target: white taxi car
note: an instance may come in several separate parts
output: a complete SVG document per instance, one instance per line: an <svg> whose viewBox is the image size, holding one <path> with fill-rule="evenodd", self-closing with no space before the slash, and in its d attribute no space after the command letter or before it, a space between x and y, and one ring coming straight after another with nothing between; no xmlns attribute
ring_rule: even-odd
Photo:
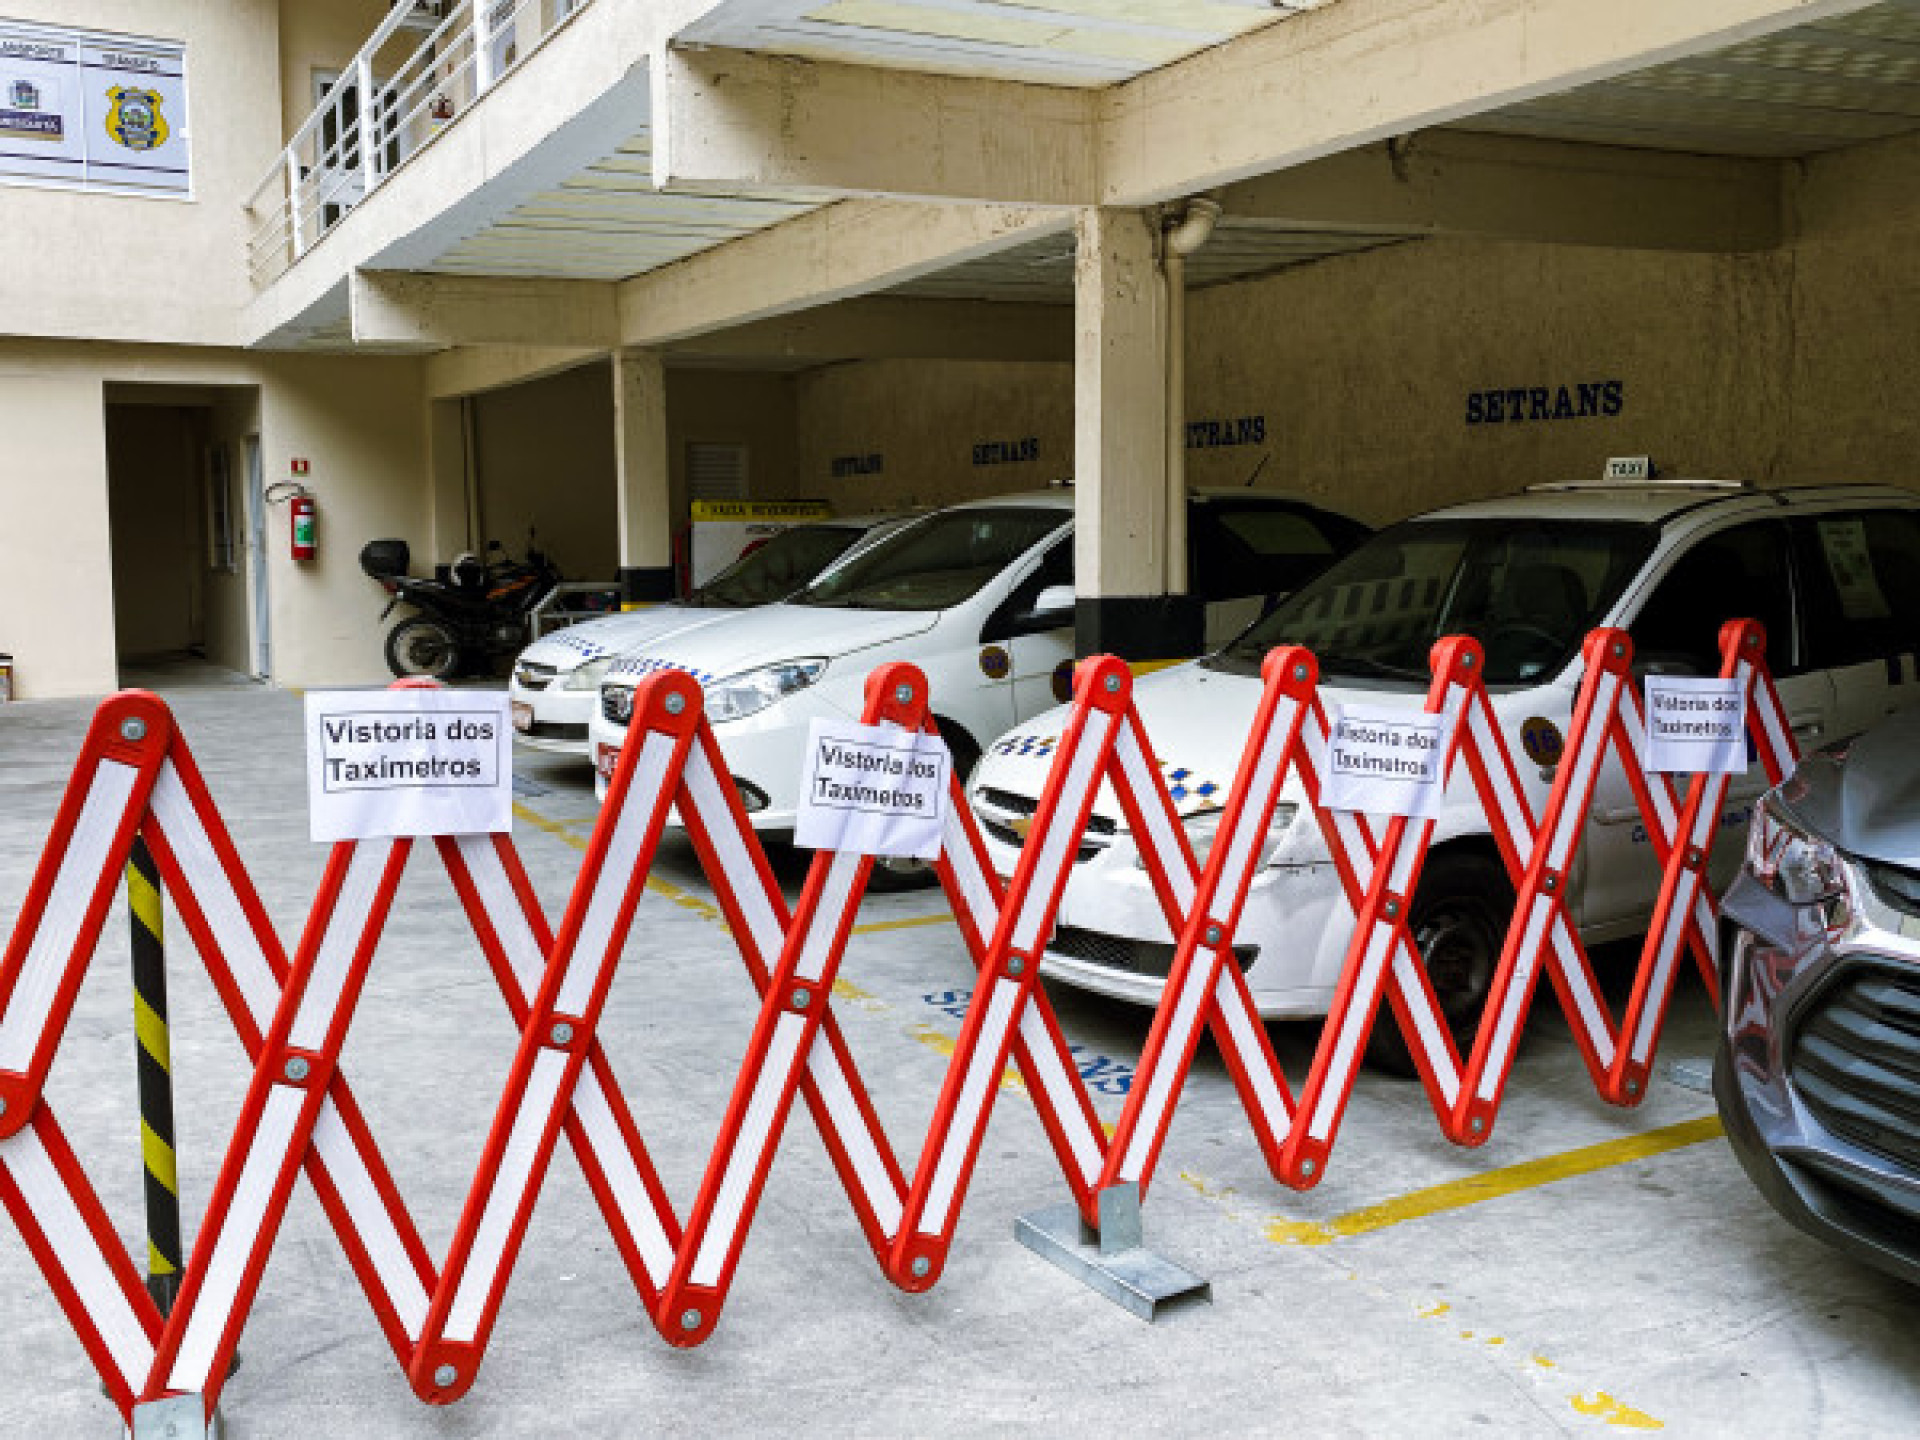
<svg viewBox="0 0 1920 1440"><path fill-rule="evenodd" d="M746 554L683 601L669 602L577 624L540 638L520 654L512 669L508 693L517 740L531 748L588 757L588 722L598 703L598 686L619 654L650 642L712 623L745 608L771 603L800 589L867 537L876 537L902 522L899 518L866 516L817 521L785 529Z"/></svg>
<svg viewBox="0 0 1920 1440"><path fill-rule="evenodd" d="M1073 641L1072 491L1055 489L973 502L933 513L872 544L790 600L656 642L617 661L604 682L590 732L602 793L624 740L635 686L645 674L665 667L689 672L704 685L706 709L738 790L756 828L779 832L793 828L809 721L815 717L858 718L866 676L879 664L903 659L921 667L929 678L938 722L959 774L966 775L985 741L1070 694ZM1210 644L1242 627L1266 600L1252 588L1287 575L1314 574L1368 532L1356 522L1284 496L1243 491L1194 496L1195 577L1213 571L1239 592L1209 603Z"/></svg>
<svg viewBox="0 0 1920 1440"><path fill-rule="evenodd" d="M1891 487L1856 486L1758 491L1724 483L1661 481L1628 486L1570 484L1442 510L1383 530L1213 656L1141 679L1134 695L1155 754L1202 860L1244 746L1261 691L1259 662L1272 646L1298 642L1318 655L1327 711L1343 703L1421 705L1435 639L1468 633L1484 644L1491 702L1538 815L1559 761L1580 676L1579 643L1594 626L1621 625L1634 636L1638 672L1718 674L1717 633L1724 619L1751 616L1765 624L1779 693L1802 748L1833 742L1920 698L1920 495ZM1296 779L1288 782L1235 941L1235 952L1263 1017L1317 1017L1328 1011L1353 927L1336 872ZM1111 790L1102 791L1041 972L1062 983L1141 1003L1156 1003L1172 959L1172 939ZM1500 953L1514 896L1464 765L1457 767L1409 918L1440 999L1457 1031L1470 1035ZM1658 871L1624 772L1613 761L1602 771L1569 894L1583 934L1593 942L1641 934L1656 898ZM1011 873L1067 715L1063 708L1038 717L990 745L968 790L997 871ZM1724 880L1738 859L1738 832L1764 782L1758 767L1731 786L1716 867ZM1376 1026L1376 1060L1391 1067L1404 1056L1396 1026Z"/></svg>

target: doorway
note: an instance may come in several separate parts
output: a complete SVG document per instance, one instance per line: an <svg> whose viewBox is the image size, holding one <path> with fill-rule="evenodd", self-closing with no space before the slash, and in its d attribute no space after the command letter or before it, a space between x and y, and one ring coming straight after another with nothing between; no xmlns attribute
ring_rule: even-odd
<svg viewBox="0 0 1920 1440"><path fill-rule="evenodd" d="M163 676L171 683L199 683L217 671L228 682L264 677L268 672L264 555L265 516L260 497L257 391L251 387L111 384L106 387L104 414L116 651L124 685L133 671L146 682Z"/></svg>

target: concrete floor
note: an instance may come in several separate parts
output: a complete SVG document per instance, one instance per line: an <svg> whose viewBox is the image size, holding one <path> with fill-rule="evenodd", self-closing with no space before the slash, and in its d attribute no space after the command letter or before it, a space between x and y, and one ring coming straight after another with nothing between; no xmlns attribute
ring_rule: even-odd
<svg viewBox="0 0 1920 1440"><path fill-rule="evenodd" d="M1034 1431L1556 1435L1664 1428L1681 1434L1856 1435L1904 1432L1920 1413L1919 1294L1803 1239L1765 1208L1717 1137L1672 1128L1712 1114L1704 1094L1662 1082L1639 1111L1615 1112L1593 1098L1550 1000L1535 1023L1495 1140L1481 1152L1458 1151L1440 1139L1418 1086L1363 1078L1324 1184L1300 1196L1268 1178L1217 1055L1203 1051L1146 1209L1150 1242L1213 1279L1214 1301L1149 1326L1074 1283L1014 1242L1013 1217L1066 1196L1024 1097L1001 1095L945 1279L924 1297L900 1294L877 1273L804 1111L796 1110L719 1333L697 1352L672 1351L645 1320L572 1157L558 1154L477 1386L454 1408L425 1408L408 1391L312 1194L298 1190L222 1405L230 1436L625 1434L644 1430L878 1435ZM430 1246L444 1247L503 1081L514 1036L449 889L426 854L411 869L345 1054L345 1066ZM689 1205L752 1021L752 994L686 847L668 847L613 991L601 1034L677 1206ZM894 1142L910 1164L939 1085L971 973L937 892L870 899L836 1008ZM184 686L169 697L288 945L303 923L325 854L307 841L297 696L254 688ZM59 1056L49 1097L130 1244L143 1251L125 931L112 924ZM23 1245L0 1223L6 1343L0 1346L0 1432L109 1434L116 1418ZM180 1168L189 1230L201 1210L248 1076L217 1001L181 939L172 970ZM76 701L0 707L0 930L10 932L91 707ZM585 768L525 756L517 843L550 915L560 912L595 811ZM1085 1064L1112 1078L1136 1058L1145 1015L1057 991L1058 1011ZM1704 1056L1712 1020L1697 987L1682 993L1667 1055ZM1291 1074L1306 1066L1311 1027L1275 1032Z"/></svg>

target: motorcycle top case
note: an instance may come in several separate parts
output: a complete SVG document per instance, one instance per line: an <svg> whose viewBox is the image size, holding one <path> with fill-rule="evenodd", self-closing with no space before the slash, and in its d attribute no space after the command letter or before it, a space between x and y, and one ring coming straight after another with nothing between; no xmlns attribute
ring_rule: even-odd
<svg viewBox="0 0 1920 1440"><path fill-rule="evenodd" d="M365 573L376 580L405 575L410 567L410 549L407 540L394 538L370 540L360 551L359 563Z"/></svg>

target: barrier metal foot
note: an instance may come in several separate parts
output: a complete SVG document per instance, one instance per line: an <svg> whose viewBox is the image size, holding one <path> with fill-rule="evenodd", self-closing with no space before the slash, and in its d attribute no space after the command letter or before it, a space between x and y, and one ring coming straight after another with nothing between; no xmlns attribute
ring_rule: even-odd
<svg viewBox="0 0 1920 1440"><path fill-rule="evenodd" d="M1711 1057L1684 1057L1667 1061L1662 1068L1671 1082L1684 1088L1704 1094L1712 1094L1712 1081L1713 1061Z"/></svg>
<svg viewBox="0 0 1920 1440"><path fill-rule="evenodd" d="M134 1406L131 1440L219 1440L221 1428L218 1412L210 1422L206 1417L204 1397L197 1393L184 1393L164 1397Z"/></svg>
<svg viewBox="0 0 1920 1440"><path fill-rule="evenodd" d="M1128 1182L1105 1189L1099 1194L1099 1230L1087 1226L1072 1203L1049 1207L1015 1218L1015 1234L1020 1243L1110 1300L1151 1323L1163 1312L1191 1302L1212 1302L1210 1281L1144 1247L1137 1185Z"/></svg>

